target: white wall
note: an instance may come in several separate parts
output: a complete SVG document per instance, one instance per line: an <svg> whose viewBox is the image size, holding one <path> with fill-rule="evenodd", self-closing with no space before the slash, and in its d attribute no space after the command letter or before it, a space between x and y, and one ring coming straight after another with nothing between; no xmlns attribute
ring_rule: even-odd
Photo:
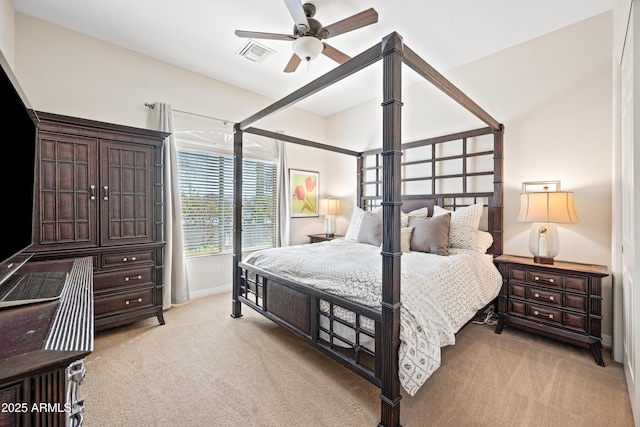
<svg viewBox="0 0 640 427"><path fill-rule="evenodd" d="M169 103L176 109L236 121L242 120L275 101L250 92L80 34L17 12L15 22L16 65L15 71L23 89L34 108L38 110L137 127L146 127L148 110L144 102L160 101ZM231 255L192 258L187 261L188 274L192 296L201 296L231 288ZM325 118L297 108L291 108L255 124L259 127L325 143ZM327 154L320 150L297 146L289 146L288 167L320 171L320 195L340 193L331 189L330 185L341 182L338 172L333 169L335 154ZM292 243L308 243L307 234L323 232L323 218L292 219ZM219 266L224 268L219 274Z"/></svg>
<svg viewBox="0 0 640 427"><path fill-rule="evenodd" d="M575 192L576 208L580 220L578 224L559 225L560 251L557 259L608 265L611 259L611 197L612 71L611 61L612 27L612 13L608 12L582 22L503 51L443 74L501 123L505 124L504 159L504 253L529 256L528 243L530 224L516 222L521 184L526 181L561 180L563 190ZM437 93L421 82L403 90L403 142L479 127L478 119L460 114L460 109ZM380 148L382 127L368 124L381 119L381 100L377 99L327 118L327 139L353 143L360 148ZM603 331L609 344L612 331L612 292L610 279L604 279ZM426 96L427 102L418 101Z"/></svg>
<svg viewBox="0 0 640 427"><path fill-rule="evenodd" d="M9 64L14 68L14 53L15 49L14 43L15 21L14 17L15 13L11 0L0 0L0 50Z"/></svg>

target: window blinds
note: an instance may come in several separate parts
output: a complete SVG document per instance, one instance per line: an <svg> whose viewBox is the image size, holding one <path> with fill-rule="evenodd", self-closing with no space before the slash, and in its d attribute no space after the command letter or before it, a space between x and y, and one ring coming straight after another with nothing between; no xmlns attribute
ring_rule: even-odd
<svg viewBox="0 0 640 427"><path fill-rule="evenodd" d="M228 253L232 252L233 212L233 157L212 153L179 149L177 158L183 221L185 252L188 255ZM248 159L243 159L243 186L242 190L243 208L242 220L243 238L243 249L257 249L275 246L277 229L277 164L268 162Z"/></svg>

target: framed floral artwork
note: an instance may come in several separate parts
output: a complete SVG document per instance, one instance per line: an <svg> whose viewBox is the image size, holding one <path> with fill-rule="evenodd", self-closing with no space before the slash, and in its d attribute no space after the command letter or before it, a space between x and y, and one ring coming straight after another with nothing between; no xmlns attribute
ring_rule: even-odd
<svg viewBox="0 0 640 427"><path fill-rule="evenodd" d="M317 172L289 169L289 181L291 200L291 217L315 217L319 216L318 211L318 185L319 173Z"/></svg>

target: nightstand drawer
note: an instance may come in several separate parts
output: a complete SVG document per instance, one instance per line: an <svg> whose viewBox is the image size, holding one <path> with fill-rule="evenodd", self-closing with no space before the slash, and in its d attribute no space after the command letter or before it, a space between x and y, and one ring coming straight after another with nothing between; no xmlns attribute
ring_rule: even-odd
<svg viewBox="0 0 640 427"><path fill-rule="evenodd" d="M562 298L563 294L560 292L556 292L533 287L527 287L526 294L526 299L541 302L548 304L562 306Z"/></svg>
<svg viewBox="0 0 640 427"><path fill-rule="evenodd" d="M545 286L563 288L563 278L564 276L560 274L556 274L544 271L532 270L526 270L526 282L532 284Z"/></svg>
<svg viewBox="0 0 640 427"><path fill-rule="evenodd" d="M542 321L549 323L558 325L562 325L562 316L563 312L560 310L548 307L540 306L532 304L528 304L527 311L527 316Z"/></svg>

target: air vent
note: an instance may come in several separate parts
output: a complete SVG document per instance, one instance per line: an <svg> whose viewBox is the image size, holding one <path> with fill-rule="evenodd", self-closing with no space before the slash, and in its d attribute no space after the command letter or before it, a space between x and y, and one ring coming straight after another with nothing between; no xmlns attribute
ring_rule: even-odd
<svg viewBox="0 0 640 427"><path fill-rule="evenodd" d="M241 47L237 53L242 56L254 62L263 62L267 57L277 52L252 40L248 40L246 44Z"/></svg>

